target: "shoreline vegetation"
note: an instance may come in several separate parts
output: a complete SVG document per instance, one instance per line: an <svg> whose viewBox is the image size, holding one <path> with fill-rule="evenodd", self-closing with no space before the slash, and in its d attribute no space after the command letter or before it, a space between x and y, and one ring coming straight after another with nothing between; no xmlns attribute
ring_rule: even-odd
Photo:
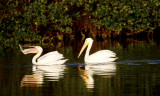
<svg viewBox="0 0 160 96"><path fill-rule="evenodd" d="M4 1L1 1L0 6L2 11L0 13L1 17L0 18L0 43L3 44L11 43L16 44L22 43L43 42L41 43L48 42L52 42L56 40L61 41L64 39L68 39L70 40L78 38L82 40L87 37L91 37L94 39L108 39L119 40L127 38L132 38L146 40L153 40L153 38L159 41L160 33L160 1L156 0L129 0L131 1L125 0L121 1L113 0L104 0L106 1L100 0L19 0L21 1L15 0Z"/></svg>

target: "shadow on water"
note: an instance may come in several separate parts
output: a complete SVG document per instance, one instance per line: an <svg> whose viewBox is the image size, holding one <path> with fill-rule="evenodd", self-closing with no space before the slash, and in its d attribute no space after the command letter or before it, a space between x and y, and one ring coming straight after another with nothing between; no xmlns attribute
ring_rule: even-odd
<svg viewBox="0 0 160 96"><path fill-rule="evenodd" d="M152 96L156 96L160 95L159 93L160 83L160 75L159 71L160 65L160 52L158 43L151 40L149 41L129 39L121 40L120 41L116 40L115 41L109 40L102 40L104 41L95 40L92 47L90 52L91 54L99 50L106 49L112 50L116 53L118 58L115 62L111 62L106 64L84 64L84 52L78 60L77 58L78 54L85 40L75 40L71 41L63 40L66 42L59 42L51 44L34 44L42 46L44 50L43 54L55 50L63 54L65 58L70 59L66 63L61 65L43 66L36 66L31 64L31 60L34 54L26 55L22 54L17 46L10 47L6 46L1 46L0 49L1 54L0 55L0 81L1 95L18 94L21 96L37 95L38 96L42 95L55 96L78 96L77 95L94 96L92 95L99 96L101 95L106 96L111 96L116 95L123 96L127 96L131 94L134 96L141 95Z"/></svg>

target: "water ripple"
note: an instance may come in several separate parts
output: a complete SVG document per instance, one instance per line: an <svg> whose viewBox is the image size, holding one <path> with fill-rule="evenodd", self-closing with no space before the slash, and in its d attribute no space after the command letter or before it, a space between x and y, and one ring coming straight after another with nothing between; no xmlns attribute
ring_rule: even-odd
<svg viewBox="0 0 160 96"><path fill-rule="evenodd" d="M120 64L134 65L141 65L142 63L153 64L160 64L160 60L151 60L146 59L142 60L132 60L118 61L115 63Z"/></svg>

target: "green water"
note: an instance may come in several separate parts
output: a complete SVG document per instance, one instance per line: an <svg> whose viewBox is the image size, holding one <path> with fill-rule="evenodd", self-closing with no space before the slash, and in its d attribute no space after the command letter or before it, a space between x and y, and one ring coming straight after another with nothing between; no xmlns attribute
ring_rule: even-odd
<svg viewBox="0 0 160 96"><path fill-rule="evenodd" d="M159 96L160 84L160 70L159 72L160 66L160 46L155 43L156 42L150 41L151 42L132 40L125 40L129 42L107 41L108 40L103 41L94 41L93 45L91 49L91 53L104 49L108 49L114 51L117 55L118 59L114 62L106 64L85 65L83 60L84 56L84 52L78 60L77 56L82 46L83 41L70 41L60 43L48 44L31 44L34 45L39 45L43 47L45 53L55 50L57 50L61 53L67 58L70 59L66 63L62 65L44 66L38 66L32 65L31 59L35 54L30 54L26 55L22 54L17 46L8 46L10 47L2 46L0 48L0 95L5 96Z"/></svg>

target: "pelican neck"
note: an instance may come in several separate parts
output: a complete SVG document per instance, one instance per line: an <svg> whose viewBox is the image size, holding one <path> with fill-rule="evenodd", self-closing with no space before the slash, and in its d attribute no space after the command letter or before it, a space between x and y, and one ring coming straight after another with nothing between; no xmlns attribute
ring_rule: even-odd
<svg viewBox="0 0 160 96"><path fill-rule="evenodd" d="M89 53L93 43L93 42L94 41L90 42L87 48L85 55L85 62L88 57L89 57Z"/></svg>
<svg viewBox="0 0 160 96"><path fill-rule="evenodd" d="M33 64L37 64L37 58L42 54L43 50L44 49L39 50L39 49L36 50L40 51L32 58L32 62Z"/></svg>

